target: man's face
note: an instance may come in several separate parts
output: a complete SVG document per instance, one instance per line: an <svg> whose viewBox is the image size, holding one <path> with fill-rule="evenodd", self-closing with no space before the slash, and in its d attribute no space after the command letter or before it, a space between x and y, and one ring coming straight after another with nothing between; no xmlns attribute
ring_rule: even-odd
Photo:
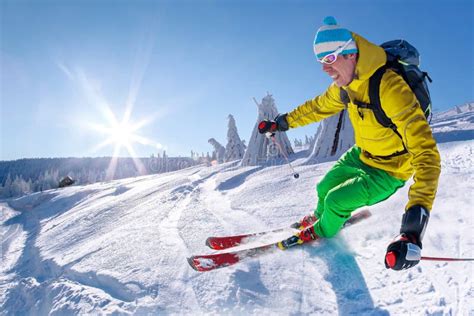
<svg viewBox="0 0 474 316"><path fill-rule="evenodd" d="M357 54L349 54L347 55L338 55L336 61L332 64L323 64L323 71L327 73L333 80L336 84L336 85L340 87L349 85L353 79L357 61Z"/></svg>

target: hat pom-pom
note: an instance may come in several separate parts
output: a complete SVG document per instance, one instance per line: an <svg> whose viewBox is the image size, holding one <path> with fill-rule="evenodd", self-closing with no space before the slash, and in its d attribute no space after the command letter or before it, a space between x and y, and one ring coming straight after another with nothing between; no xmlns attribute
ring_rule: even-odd
<svg viewBox="0 0 474 316"><path fill-rule="evenodd" d="M324 18L323 23L327 25L337 25L337 21L336 20L333 16L326 16L328 17Z"/></svg>

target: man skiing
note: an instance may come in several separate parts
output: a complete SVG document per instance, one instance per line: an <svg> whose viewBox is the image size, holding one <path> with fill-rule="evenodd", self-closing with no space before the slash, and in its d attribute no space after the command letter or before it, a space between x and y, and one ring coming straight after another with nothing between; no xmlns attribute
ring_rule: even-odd
<svg viewBox="0 0 474 316"><path fill-rule="evenodd" d="M314 52L324 71L332 78L333 82L324 93L304 103L288 113L279 115L272 121L262 121L259 125L259 133L272 133L302 126L324 119L346 109L354 129L355 145L342 156L317 185L318 203L313 215L306 216L301 222L301 232L297 234L297 242L279 245L283 248L304 243L320 237L329 238L335 236L355 209L380 202L390 197L413 175L414 182L409 191L409 199L402 218L400 233L388 246L385 258L385 267L397 270L409 268L417 264L421 257L422 240L436 193L440 171L440 157L428 123L415 95L403 78L391 69L384 70L379 89L380 103L385 113L396 127L392 129L380 125L371 109L360 107L359 103L369 104L369 80L374 73L388 61L384 49L368 41L359 35L339 26L333 17L326 17L323 26L319 28L314 41Z"/></svg>

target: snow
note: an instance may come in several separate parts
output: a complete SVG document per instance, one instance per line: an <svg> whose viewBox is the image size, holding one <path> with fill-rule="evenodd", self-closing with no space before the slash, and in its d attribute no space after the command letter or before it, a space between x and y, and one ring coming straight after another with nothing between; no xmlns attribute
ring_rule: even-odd
<svg viewBox="0 0 474 316"><path fill-rule="evenodd" d="M220 163L224 162L225 156L225 147L222 146L218 141L213 138L211 138L207 141L214 147L213 159L214 157L214 155L218 163Z"/></svg>
<svg viewBox="0 0 474 316"><path fill-rule="evenodd" d="M431 123L433 134L438 143L441 143L454 141L474 139L474 103L467 103L462 106L457 106L447 111L439 113L434 113Z"/></svg>
<svg viewBox="0 0 474 316"><path fill-rule="evenodd" d="M228 121L227 144L225 150L225 162L231 161L238 160L242 159L245 152L245 146L239 136L234 117L229 113Z"/></svg>
<svg viewBox="0 0 474 316"><path fill-rule="evenodd" d="M369 208L374 215L368 219L345 229L335 238L285 251L279 251L229 267L205 273L195 272L185 258L195 254L214 253L203 244L209 235L235 234L284 227L310 212L316 203L315 184L335 162L309 165L301 157L291 162L301 178L294 180L288 165L239 167L237 161L210 167L198 166L166 174L139 177L46 191L4 201L0 205L1 211L2 262L0 272L1 314L201 314L236 315L246 314L385 315L470 315L474 314L473 264L468 262L423 262L410 270L398 272L384 269L383 258L386 246L398 231L407 196L408 184L388 200ZM423 244L423 256L474 257L472 234L474 226L472 213L474 181L474 140L439 144L442 157L442 172L437 196Z"/></svg>

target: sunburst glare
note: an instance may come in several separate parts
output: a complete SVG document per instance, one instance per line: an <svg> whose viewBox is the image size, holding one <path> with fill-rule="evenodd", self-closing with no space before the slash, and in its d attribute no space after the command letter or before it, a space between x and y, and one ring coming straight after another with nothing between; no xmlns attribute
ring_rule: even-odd
<svg viewBox="0 0 474 316"><path fill-rule="evenodd" d="M92 79L85 74L79 67L72 70L62 63L59 63L60 69L67 75L69 79L78 83L86 98L89 102L95 106L102 116L104 122L98 123L93 123L84 120L80 125L85 125L87 129L97 132L103 136L103 140L92 148L92 154L107 147L111 148L111 160L107 172L107 179L113 179L115 172L119 155L124 151L133 159L136 168L139 174L146 174L146 169L142 162L138 157L134 145L151 146L151 152L163 149L162 145L144 136L139 135L140 129L151 123L164 113L155 113L147 116L147 118L136 122L132 122L133 111L143 78L149 63L153 48L153 41L154 37L151 32L144 32L137 49L137 56L136 56L127 97L124 103L125 109L120 121L107 99L102 92L102 85L100 81Z"/></svg>
<svg viewBox="0 0 474 316"><path fill-rule="evenodd" d="M155 150L164 148L162 145L150 139L140 135L138 133L140 129L153 121L152 117L134 124L129 121L130 116L125 114L122 120L118 121L113 111L107 111L109 120L108 124L87 124L89 128L101 134L105 139L93 148L94 152L109 146L113 148L112 158L107 171L107 178L112 180L114 176L118 158L122 150L125 149L128 154L133 160L139 174L146 174L146 168L138 157L134 148L134 145L138 144L150 146Z"/></svg>
<svg viewBox="0 0 474 316"><path fill-rule="evenodd" d="M118 158L123 149L127 152L128 156L132 158L139 174L146 174L146 168L137 156L134 145L138 144L152 147L153 151L163 149L162 145L146 137L139 134L140 129L153 122L158 116L157 114L151 115L147 118L139 121L135 123L131 121L133 106L130 101L127 104L125 111L121 120L119 120L107 101L102 95L99 89L88 80L84 73L80 73L79 77L83 88L87 97L99 110L105 122L100 124L96 123L82 122L88 129L97 132L104 137L103 141L93 147L92 152L94 153L106 147L113 148L111 161L108 168L106 177L110 180L114 178ZM136 87L131 90L138 89Z"/></svg>

